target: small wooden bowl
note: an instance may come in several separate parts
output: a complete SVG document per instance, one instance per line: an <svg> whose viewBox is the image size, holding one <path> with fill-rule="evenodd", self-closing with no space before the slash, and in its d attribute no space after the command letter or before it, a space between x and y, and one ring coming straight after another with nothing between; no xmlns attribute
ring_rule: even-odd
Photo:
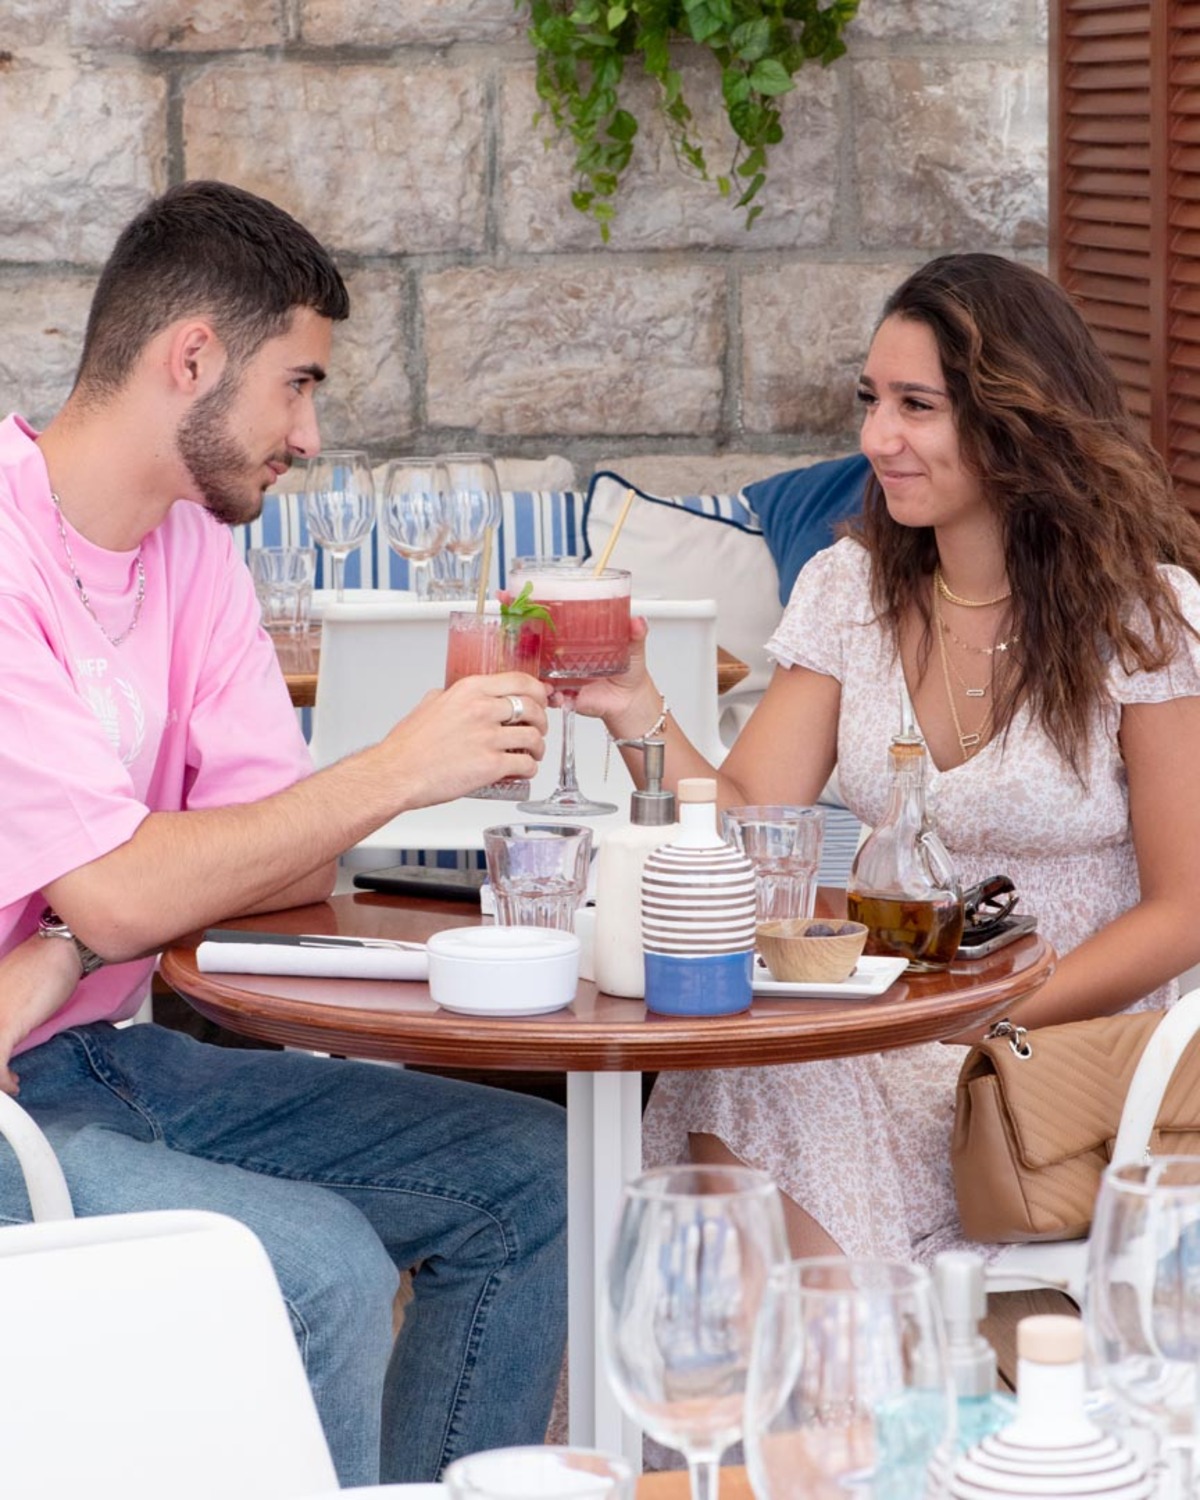
<svg viewBox="0 0 1200 1500"><path fill-rule="evenodd" d="M756 931L757 946L774 980L798 983L841 983L852 974L865 947L868 929L861 923L816 918L779 920L760 924Z"/></svg>

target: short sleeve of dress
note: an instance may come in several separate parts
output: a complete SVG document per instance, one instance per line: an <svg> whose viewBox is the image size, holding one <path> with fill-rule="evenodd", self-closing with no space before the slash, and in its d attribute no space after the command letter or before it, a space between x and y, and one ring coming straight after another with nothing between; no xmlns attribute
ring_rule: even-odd
<svg viewBox="0 0 1200 1500"><path fill-rule="evenodd" d="M766 645L767 654L781 666L799 665L842 681L849 626L867 623L872 615L869 586L870 563L866 549L853 538L845 538L813 556L798 577L779 627Z"/></svg>
<svg viewBox="0 0 1200 1500"><path fill-rule="evenodd" d="M1118 704L1157 703L1180 697L1200 696L1200 637L1185 630L1175 655L1167 665L1157 670L1127 673L1117 661L1110 667L1109 680L1113 698ZM1185 569L1172 565L1162 565L1161 572L1175 591L1183 615L1194 630L1200 631L1200 583Z"/></svg>

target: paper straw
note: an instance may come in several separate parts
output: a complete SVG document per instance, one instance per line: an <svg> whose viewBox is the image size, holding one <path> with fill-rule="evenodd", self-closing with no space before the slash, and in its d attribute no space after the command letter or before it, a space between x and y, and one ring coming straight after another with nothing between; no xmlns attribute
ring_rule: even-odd
<svg viewBox="0 0 1200 1500"><path fill-rule="evenodd" d="M476 612L479 616L484 613L486 594L490 572L493 543L494 527L488 527L485 532L476 602Z"/></svg>
<svg viewBox="0 0 1200 1500"><path fill-rule="evenodd" d="M607 542L594 569L593 577L599 577L607 567L620 532L635 498L636 491L631 486L626 492L622 506Z"/></svg>

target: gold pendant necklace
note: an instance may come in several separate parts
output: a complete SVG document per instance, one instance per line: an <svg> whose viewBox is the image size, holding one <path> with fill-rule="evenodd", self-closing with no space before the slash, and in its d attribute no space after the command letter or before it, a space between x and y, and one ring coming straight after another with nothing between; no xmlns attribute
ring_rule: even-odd
<svg viewBox="0 0 1200 1500"><path fill-rule="evenodd" d="M934 612L938 643L948 704L955 733L959 743L964 763L970 759L991 734L993 716L993 704L989 702L978 730L971 732L964 732L960 719L951 682L949 657L943 632L939 601L935 592L934 603Z"/></svg>

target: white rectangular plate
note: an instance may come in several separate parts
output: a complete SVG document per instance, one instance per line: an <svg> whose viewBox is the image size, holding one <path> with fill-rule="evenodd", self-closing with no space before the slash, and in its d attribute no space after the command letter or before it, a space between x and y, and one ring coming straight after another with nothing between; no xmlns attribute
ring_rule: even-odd
<svg viewBox="0 0 1200 1500"><path fill-rule="evenodd" d="M760 958L756 956L753 975L753 995L762 998L815 998L858 999L873 998L885 992L907 967L906 958L863 956L850 976L839 984L774 981Z"/></svg>

